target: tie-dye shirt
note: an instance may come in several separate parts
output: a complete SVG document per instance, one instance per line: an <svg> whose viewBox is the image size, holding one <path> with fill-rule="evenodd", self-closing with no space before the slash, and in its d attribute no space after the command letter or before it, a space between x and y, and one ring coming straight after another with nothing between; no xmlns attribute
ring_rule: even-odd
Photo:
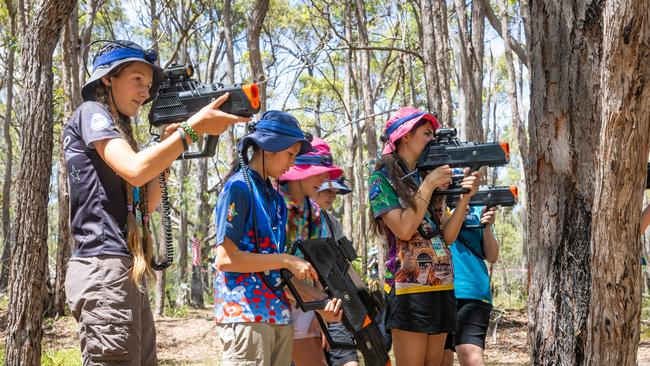
<svg viewBox="0 0 650 366"><path fill-rule="evenodd" d="M216 245L221 245L226 237L238 245L239 250L249 252L257 252L253 230L253 211L250 204L255 204L255 211L258 229L259 251L266 254L283 253L286 234L286 206L283 199L277 191L256 172L250 170L251 182L255 192L250 191L241 172L235 173L225 184L223 189L219 195L215 211L216 223ZM291 313L288 299L282 290L274 291L266 286L261 273L244 273L217 271L214 282L215 319L217 323L264 322L274 324L291 324ZM264 274L268 283L275 287L281 283L280 271L274 270Z"/></svg>

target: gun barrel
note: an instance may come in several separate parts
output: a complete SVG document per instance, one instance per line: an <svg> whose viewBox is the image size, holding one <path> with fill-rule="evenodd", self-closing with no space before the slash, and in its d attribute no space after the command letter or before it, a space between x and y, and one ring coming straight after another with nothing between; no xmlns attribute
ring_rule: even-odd
<svg viewBox="0 0 650 366"><path fill-rule="evenodd" d="M514 186L481 186L479 190L470 200L469 205L472 206L486 206L490 207L499 206L511 207L517 204L518 198L518 189ZM454 208L456 207L460 199L460 195L451 195L446 197L447 206Z"/></svg>

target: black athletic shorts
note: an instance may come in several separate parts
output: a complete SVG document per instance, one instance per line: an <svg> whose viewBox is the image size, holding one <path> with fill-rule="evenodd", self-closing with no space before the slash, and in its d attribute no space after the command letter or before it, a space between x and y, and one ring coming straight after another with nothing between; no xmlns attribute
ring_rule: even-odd
<svg viewBox="0 0 650 366"><path fill-rule="evenodd" d="M359 362L359 358L356 349L342 348L332 348L326 352L328 364L331 366L340 366L353 361ZM328 324L328 331L334 342L349 343L353 343L353 339L352 335L345 327L342 323L341 322Z"/></svg>
<svg viewBox="0 0 650 366"><path fill-rule="evenodd" d="M393 287L387 297L387 304L385 318L385 326L388 333L392 329L431 334L449 333L455 331L457 326L456 319L456 300L453 290L396 295Z"/></svg>
<svg viewBox="0 0 650 366"><path fill-rule="evenodd" d="M445 345L445 349L450 349L455 351L455 345L470 344L478 346L485 350L485 341L492 308L491 304L479 300L467 299L457 299L457 307L458 331L452 334L448 334Z"/></svg>

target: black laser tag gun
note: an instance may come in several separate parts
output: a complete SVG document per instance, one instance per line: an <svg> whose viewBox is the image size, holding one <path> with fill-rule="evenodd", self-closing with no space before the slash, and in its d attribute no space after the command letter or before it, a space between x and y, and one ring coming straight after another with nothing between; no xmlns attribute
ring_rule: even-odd
<svg viewBox="0 0 650 366"><path fill-rule="evenodd" d="M337 241L331 238L323 238L313 240L297 241L292 248L293 254L297 250L301 251L317 272L321 284L330 297L341 299L343 314L343 323L353 336L354 344L347 344L335 343L327 331L327 327L318 314L316 314L325 335L333 348L357 348L362 354L366 365L373 366L383 366L390 365L390 358L385 348L382 334L377 319L381 313L382 305L373 297L365 286L358 288L348 273L350 262L357 257L351 242L345 238ZM281 273L286 284L301 309L306 312L316 310L323 309L329 299L305 302L291 280L291 272L285 269Z"/></svg>
<svg viewBox="0 0 650 366"><path fill-rule="evenodd" d="M485 206L488 208L499 206L512 207L516 205L518 201L518 189L514 186L481 186L478 192L470 198L469 205L472 206ZM460 200L460 195L449 195L446 199L447 206L451 208L455 208ZM463 227L469 229L483 228L486 226L480 223L477 225L468 225L464 224Z"/></svg>
<svg viewBox="0 0 650 366"><path fill-rule="evenodd" d="M192 78L194 71L192 65L178 65L174 64L164 70L164 80L153 100L148 118L151 126L158 127L168 124L181 122L186 120L205 106L226 93L230 93L229 98L219 109L227 113L246 117L250 117L259 112L260 108L259 90L256 84L252 84L225 86L219 83L211 84L202 84ZM181 155L182 159L209 157L215 155L218 136L206 136L202 151L196 152L187 152Z"/></svg>
<svg viewBox="0 0 650 366"><path fill-rule="evenodd" d="M462 168L469 167L471 171L475 171L484 166L493 167L505 165L509 162L509 145L506 143L496 143L462 142L456 137L457 132L455 128L441 128L436 131L436 135L434 139L428 143L418 160L416 167L419 171L425 173L444 165L448 165L453 168ZM463 179L464 175L456 175L452 177L452 184L447 190L436 190L433 194L442 195L467 193L467 191L459 186L460 181Z"/></svg>

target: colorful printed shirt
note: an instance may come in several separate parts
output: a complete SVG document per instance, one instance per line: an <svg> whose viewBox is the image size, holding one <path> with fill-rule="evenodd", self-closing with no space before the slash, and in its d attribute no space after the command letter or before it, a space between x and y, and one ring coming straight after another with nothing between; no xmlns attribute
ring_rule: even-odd
<svg viewBox="0 0 650 366"><path fill-rule="evenodd" d="M316 239L321 237L322 231L320 226L321 222L320 208L314 201L307 197L302 201L297 201L286 192L284 192L284 197L288 212L286 244L285 243L286 252L290 253L296 240ZM293 307L292 312L294 331L294 339L301 339L315 337L319 337L320 333L318 324L315 320L314 311L304 312L298 307ZM295 254L300 257L304 258L303 254L298 250Z"/></svg>
<svg viewBox="0 0 650 366"><path fill-rule="evenodd" d="M307 197L301 202L297 201L287 193L285 191L284 198L287 208L288 217L287 220L287 232L285 246L287 253L291 253L294 243L298 240L315 239L321 237L321 209L313 200ZM302 258L302 254L299 251L295 254Z"/></svg>
<svg viewBox="0 0 650 366"><path fill-rule="evenodd" d="M389 249L386 265L385 290L389 293L393 285L397 295L415 293L449 290L454 288L454 280L451 253L442 236L436 222L427 214L422 222L439 233L430 239L425 239L418 230L407 242L396 237L381 220L379 220ZM405 209L405 205L399 198L395 190L389 181L387 172L383 169L372 173L369 180L369 196L371 209L375 218L380 219L382 214L395 209ZM414 177L418 183L422 179L416 173Z"/></svg>
<svg viewBox="0 0 650 366"><path fill-rule="evenodd" d="M259 253L283 253L286 233L286 207L283 199L268 181L264 181L255 171L249 170L254 192L250 191L241 172L235 173L225 184L223 189L219 195L215 211L216 223L216 246L221 245L226 237L238 245L240 251L257 252L253 230L253 214L252 205L255 205L256 222L258 227ZM291 313L288 299L283 291L274 291L265 284L261 273L244 273L217 271L214 282L215 317L217 323L262 322L277 324L291 324ZM274 286L281 284L280 271L274 270L264 273L266 281Z"/></svg>
<svg viewBox="0 0 650 366"><path fill-rule="evenodd" d="M483 229L468 229L464 228L460 230L458 238L451 247L452 256L454 268L454 285L456 298L478 300L492 304L492 297L490 289L490 279L486 264L484 260L485 256L483 248ZM479 223L484 207L471 207L465 219L465 223L471 225L475 225Z"/></svg>

